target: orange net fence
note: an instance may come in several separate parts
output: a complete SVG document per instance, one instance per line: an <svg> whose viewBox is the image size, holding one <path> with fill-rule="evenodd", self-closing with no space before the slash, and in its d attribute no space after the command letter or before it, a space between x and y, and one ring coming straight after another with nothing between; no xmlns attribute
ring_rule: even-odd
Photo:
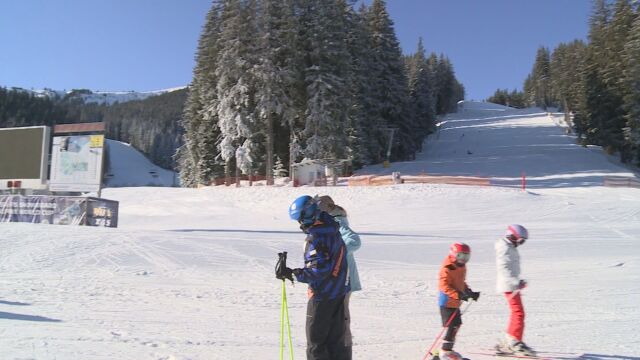
<svg viewBox="0 0 640 360"><path fill-rule="evenodd" d="M391 175L375 176L377 175L363 175L348 178L348 186L373 186L399 184L399 183L408 184L446 184L461 185L484 186L491 186L490 178L480 177L456 176L445 176L425 175L394 177Z"/></svg>

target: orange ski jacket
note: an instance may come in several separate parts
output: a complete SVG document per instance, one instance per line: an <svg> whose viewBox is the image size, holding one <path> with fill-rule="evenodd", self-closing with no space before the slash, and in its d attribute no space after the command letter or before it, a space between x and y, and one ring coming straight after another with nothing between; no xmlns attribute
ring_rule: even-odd
<svg viewBox="0 0 640 360"><path fill-rule="evenodd" d="M461 303L459 294L465 291L468 287L465 281L466 279L466 266L458 266L451 257L448 256L443 263L439 273L439 306L451 308L459 308Z"/></svg>

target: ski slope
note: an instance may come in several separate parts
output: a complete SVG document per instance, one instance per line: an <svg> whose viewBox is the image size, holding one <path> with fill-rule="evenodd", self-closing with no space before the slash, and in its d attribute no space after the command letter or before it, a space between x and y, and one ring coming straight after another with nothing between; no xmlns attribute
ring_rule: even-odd
<svg viewBox="0 0 640 360"><path fill-rule="evenodd" d="M636 176L597 149L577 146L552 117L537 111L520 111L479 103L467 103L462 111L443 120L438 136L429 139L416 161L392 164L391 168L369 167L362 173L399 172L413 174L483 175L510 186L525 171L530 180L528 192L509 186L399 185L375 187L220 187L197 189L140 187L103 189L103 197L120 200L120 228L110 229L22 224L0 224L0 347L3 359L277 359L279 352L281 285L272 275L278 251L289 251L289 266L301 266L303 236L287 215L288 204L301 194L327 193L348 210L352 227L360 233L364 244L356 254L364 290L354 294L351 301L354 359L421 359L441 328L437 300L437 273L452 241L464 241L472 247L467 283L482 295L464 316L455 349L474 360L494 357L474 354L490 347L504 334L508 313L504 298L495 292L493 244L510 222L528 226L532 238L521 249L523 275L530 284L523 294L527 318L525 341L537 350L559 353L563 359L615 360L640 358L640 189L601 187L603 176ZM304 284L287 285L295 358L304 360L306 293Z"/></svg>
<svg viewBox="0 0 640 360"><path fill-rule="evenodd" d="M175 172L161 168L150 161L139 151L129 144L114 140L107 139L108 151L108 170L105 176L104 187L111 187L153 186L177 186L178 182L178 176Z"/></svg>

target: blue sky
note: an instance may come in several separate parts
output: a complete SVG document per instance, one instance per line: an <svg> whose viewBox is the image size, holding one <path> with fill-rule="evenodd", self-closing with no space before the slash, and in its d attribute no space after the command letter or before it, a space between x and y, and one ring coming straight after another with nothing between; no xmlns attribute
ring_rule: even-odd
<svg viewBox="0 0 640 360"><path fill-rule="evenodd" d="M0 85L39 89L46 87L58 90L78 88L97 90L124 90L149 91L186 85L191 81L195 49L211 0L0 0ZM404 53L415 51L418 37L422 36L428 52L444 53L452 60L458 79L466 86L468 99L485 99L498 88L519 89L531 68L537 48L544 45L552 49L558 44L578 38L586 39L591 0L388 0L387 5Z"/></svg>

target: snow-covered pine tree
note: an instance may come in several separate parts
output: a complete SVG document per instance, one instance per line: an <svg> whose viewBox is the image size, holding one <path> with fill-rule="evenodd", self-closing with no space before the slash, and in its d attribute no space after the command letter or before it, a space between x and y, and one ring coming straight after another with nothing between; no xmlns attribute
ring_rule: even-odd
<svg viewBox="0 0 640 360"><path fill-rule="evenodd" d="M220 164L217 158L216 141L219 133L216 109L217 104L215 88L216 82L214 71L217 61L218 41L220 30L221 4L215 1L207 15L205 25L199 41L192 83L189 88L189 94L185 106L182 121L182 125L185 131L184 136L184 144L176 154L182 186L195 186L209 183L221 169Z"/></svg>
<svg viewBox="0 0 640 360"><path fill-rule="evenodd" d="M256 37L256 7L255 0L225 0L223 10L221 15L220 52L215 73L217 80L217 113L221 135L221 139L219 143L220 155L225 162L225 177L229 179L237 147L244 147L244 153L250 153L251 138L257 133L257 126L255 116L255 80L252 75L252 71L257 62L256 56L258 52ZM243 164L236 162L236 169L249 167L246 163L252 157L242 157ZM236 177L240 176L236 170Z"/></svg>
<svg viewBox="0 0 640 360"><path fill-rule="evenodd" d="M305 142L304 154L310 159L333 158L342 158L346 156L347 138L345 131L347 123L347 112L348 102L344 96L347 92L346 81L349 68L349 56L344 38L346 33L342 19L342 12L336 0L317 1L311 0L300 1L303 20L302 42L305 46L305 65L304 75L307 97L304 132Z"/></svg>
<svg viewBox="0 0 640 360"><path fill-rule="evenodd" d="M275 177L283 177L287 175L287 170L283 163L282 159L277 155L275 157L275 164L273 169L273 173Z"/></svg>
<svg viewBox="0 0 640 360"><path fill-rule="evenodd" d="M350 102L348 113L348 122L347 133L349 137L349 148L351 152L350 156L355 167L359 167L363 165L382 162L385 144L380 142L384 135L380 133L380 124L375 124L376 117L372 115L376 105L374 96L375 90L371 75L372 65L370 61L372 54L369 45L369 37L365 20L366 8L362 3L358 13L351 6L347 6L345 13L347 32L347 46L350 56L350 64L347 82Z"/></svg>
<svg viewBox="0 0 640 360"><path fill-rule="evenodd" d="M259 27L260 31L259 50L260 55L256 66L253 71L256 83L256 112L265 140L265 165L267 184L273 185L273 176L274 146L276 139L275 123L281 126L288 125L296 115L291 94L295 89L296 74L297 68L295 42L296 30L293 9L293 2L289 0L261 0ZM288 139L279 139L283 142Z"/></svg>

